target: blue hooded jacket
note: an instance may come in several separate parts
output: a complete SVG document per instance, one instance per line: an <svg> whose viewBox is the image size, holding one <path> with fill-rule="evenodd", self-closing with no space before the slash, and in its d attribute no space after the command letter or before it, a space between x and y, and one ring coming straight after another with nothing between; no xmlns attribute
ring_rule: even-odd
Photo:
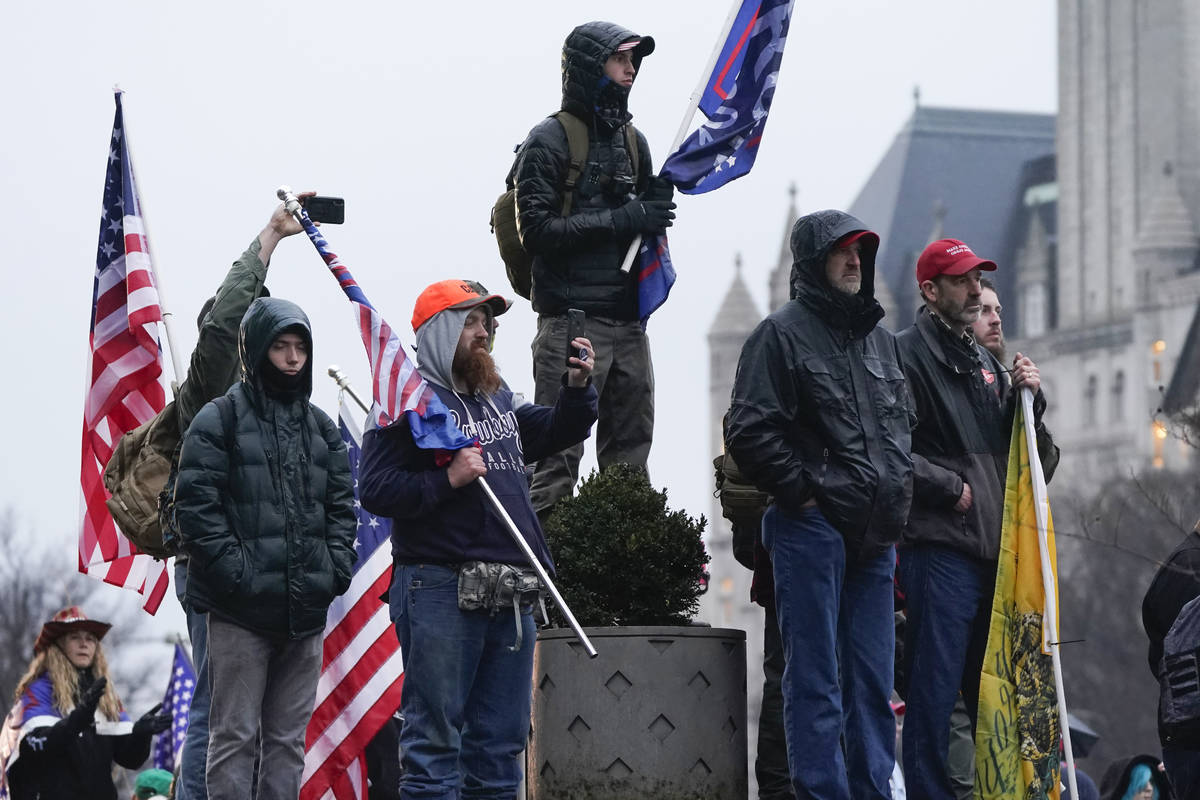
<svg viewBox="0 0 1200 800"><path fill-rule="evenodd" d="M464 433L478 440L488 472L484 477L543 565L552 572L554 566L530 500L526 465L586 439L597 416L597 394L593 385L575 389L564 384L554 407L532 405L505 386L493 394L456 392L452 369L453 358L469 309L446 309L423 324L417 332L419 370L449 410L454 421ZM393 518L393 558L396 563L453 565L474 560L522 565L525 558L476 480L456 490L449 483L447 467L436 465L436 451L417 449L406 419L386 428L365 432L359 473L359 495L363 507L373 514Z"/></svg>

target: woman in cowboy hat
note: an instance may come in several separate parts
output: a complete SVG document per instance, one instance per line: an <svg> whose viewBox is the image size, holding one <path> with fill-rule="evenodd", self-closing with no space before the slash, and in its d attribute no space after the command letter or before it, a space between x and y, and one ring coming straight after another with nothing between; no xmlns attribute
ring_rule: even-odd
<svg viewBox="0 0 1200 800"><path fill-rule="evenodd" d="M171 718L156 706L134 723L129 720L111 682L100 642L112 625L89 618L74 605L59 612L43 626L34 646L34 658L15 691L17 702L4 727L17 733L5 754L4 767L12 800L74 798L82 800L117 800L112 777L112 762L127 768L138 768L148 757L152 735L170 728Z"/></svg>

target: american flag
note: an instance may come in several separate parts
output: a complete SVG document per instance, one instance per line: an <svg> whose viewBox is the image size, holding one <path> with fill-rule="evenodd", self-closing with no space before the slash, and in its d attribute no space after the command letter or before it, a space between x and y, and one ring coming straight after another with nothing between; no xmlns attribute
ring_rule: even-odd
<svg viewBox="0 0 1200 800"><path fill-rule="evenodd" d="M391 625L387 606L379 598L387 591L391 578L390 520L368 514L355 499L358 527L355 546L358 553L351 588L329 607L323 643L324 655L315 708L306 732L306 756L300 800L317 800L328 797L340 800L366 797L364 748L400 705L403 668L399 644ZM361 434L349 408L342 402L338 424L347 447L357 495Z"/></svg>
<svg viewBox="0 0 1200 800"><path fill-rule="evenodd" d="M79 571L109 583L143 593L145 610L155 613L168 587L166 564L141 553L118 531L106 506L108 494L103 482L103 471L120 437L156 415L165 405L165 393L159 381L162 367L157 325L162 318L146 235L123 123L120 91L115 94L116 110L107 167L95 273L89 345L90 364L83 422L81 469L82 515L78 556Z"/></svg>
<svg viewBox="0 0 1200 800"><path fill-rule="evenodd" d="M157 768L174 772L179 768L188 723L191 700L195 689L196 675L191 661L182 645L177 642L171 669L171 675L161 704L172 716L172 727L156 737L153 753L153 766Z"/></svg>
<svg viewBox="0 0 1200 800"><path fill-rule="evenodd" d="M385 427L399 420L402 414L407 416L416 445L424 449L457 450L472 444L473 440L465 436L453 422L447 409L407 355L399 339L377 310L372 306L357 283L305 212L300 210L301 221L310 239L354 307L372 373L373 401L370 419L376 426Z"/></svg>

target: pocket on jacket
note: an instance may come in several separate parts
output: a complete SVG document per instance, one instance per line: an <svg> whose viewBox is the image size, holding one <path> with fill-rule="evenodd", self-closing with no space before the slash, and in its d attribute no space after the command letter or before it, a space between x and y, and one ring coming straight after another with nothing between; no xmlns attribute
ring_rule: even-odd
<svg viewBox="0 0 1200 800"><path fill-rule="evenodd" d="M864 359L864 365L869 374L875 379L872 391L878 416L882 420L893 417L907 416L907 398L904 373L897 364L886 362L869 356Z"/></svg>
<svg viewBox="0 0 1200 800"><path fill-rule="evenodd" d="M804 381L808 386L819 408L834 406L840 407L852 405L853 393L848 366L844 357L836 356L816 356L803 360Z"/></svg>

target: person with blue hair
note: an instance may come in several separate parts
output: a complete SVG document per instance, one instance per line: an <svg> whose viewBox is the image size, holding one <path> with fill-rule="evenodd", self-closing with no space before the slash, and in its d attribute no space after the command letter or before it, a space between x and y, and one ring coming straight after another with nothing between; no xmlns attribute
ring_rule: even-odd
<svg viewBox="0 0 1200 800"><path fill-rule="evenodd" d="M1112 762L1106 770L1100 786L1101 800L1171 800L1174 796L1165 772L1161 766L1160 759L1154 756L1143 754Z"/></svg>

